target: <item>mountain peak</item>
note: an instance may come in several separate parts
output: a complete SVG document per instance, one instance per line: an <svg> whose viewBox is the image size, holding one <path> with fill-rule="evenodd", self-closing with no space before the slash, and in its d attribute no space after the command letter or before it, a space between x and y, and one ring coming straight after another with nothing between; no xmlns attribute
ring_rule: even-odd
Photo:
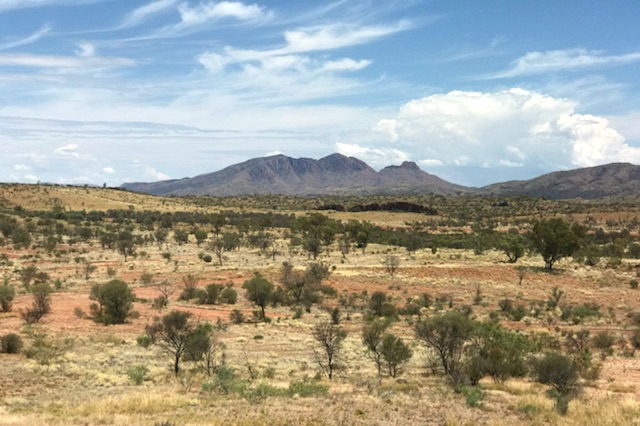
<svg viewBox="0 0 640 426"><path fill-rule="evenodd" d="M429 193L450 194L469 189L439 179L424 172L413 162L405 162L400 166L393 166L377 172L364 162L356 158L336 153L317 160L306 158L293 158L280 154L267 157L256 158L224 168L220 171L177 181L167 181L151 183L127 183L123 185L125 189L159 195L214 195L218 196L264 194L319 195L359 195L384 194Z"/></svg>

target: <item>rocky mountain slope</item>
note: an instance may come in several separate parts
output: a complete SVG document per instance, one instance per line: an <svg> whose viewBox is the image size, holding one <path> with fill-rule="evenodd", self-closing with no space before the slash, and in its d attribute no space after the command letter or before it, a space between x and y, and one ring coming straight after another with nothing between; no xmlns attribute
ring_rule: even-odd
<svg viewBox="0 0 640 426"><path fill-rule="evenodd" d="M501 182L480 188L470 188L448 182L434 175L425 172L412 162L405 162L398 166L389 166L378 172L359 159L338 154L333 154L318 160L307 158L293 158L281 155L251 159L245 162L229 166L219 171L188 178L147 183L126 183L121 187L127 190L157 195L205 195L224 196L261 194L318 195L347 195L440 194L444 195L471 194L504 196L509 195L524 195L552 199L563 199L578 198L591 199L609 196L640 196L640 166L624 163L616 163L593 167L549 173L529 180Z"/></svg>
<svg viewBox="0 0 640 426"><path fill-rule="evenodd" d="M399 166L390 166L378 172L360 160L339 154L333 154L318 160L303 158L296 159L282 155L278 155L253 159L227 167L219 171L190 178L149 183L127 183L123 185L124 189L158 195L213 195L220 196L254 194L330 195L407 194L423 193L450 194L470 192L469 188L450 183L423 171L414 162L406 162Z"/></svg>

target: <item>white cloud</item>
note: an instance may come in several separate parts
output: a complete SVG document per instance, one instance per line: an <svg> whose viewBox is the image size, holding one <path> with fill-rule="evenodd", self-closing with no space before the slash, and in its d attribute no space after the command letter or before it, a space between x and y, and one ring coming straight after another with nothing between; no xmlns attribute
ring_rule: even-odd
<svg viewBox="0 0 640 426"><path fill-rule="evenodd" d="M46 55L24 54L5 54L0 56L0 65L7 66L21 66L39 68L85 69L108 68L126 67L135 65L135 61L126 58L108 57L102 57L64 56Z"/></svg>
<svg viewBox="0 0 640 426"><path fill-rule="evenodd" d="M291 31L285 31L284 36L286 43L286 50L290 52L305 52L337 49L349 46L364 44L383 37L411 28L411 24L407 21L400 21L394 25L380 26L358 26L342 24L337 24L309 27Z"/></svg>
<svg viewBox="0 0 640 426"><path fill-rule="evenodd" d="M78 148L78 144L68 144L57 148L54 152L59 155L64 156L79 157L79 153L77 152Z"/></svg>
<svg viewBox="0 0 640 426"><path fill-rule="evenodd" d="M551 170L562 168L590 166L612 162L624 161L640 163L640 148L629 145L622 134L614 129L606 118L576 113L574 103L570 100L556 98L517 88L498 92L488 93L455 91L443 94L437 94L409 102L402 107L396 117L381 119L373 128L373 133L378 135L378 140L372 139L367 146L358 146L358 152L365 160L378 157L378 151L389 152L389 146L424 165L441 165L453 167L524 167ZM338 150L346 151L344 146L339 145Z"/></svg>
<svg viewBox="0 0 640 426"><path fill-rule="evenodd" d="M519 58L512 65L510 69L490 75L486 78L493 79L504 78L569 70L599 66L616 65L628 64L640 61L640 52L636 52L622 55L606 55L600 51L592 51L584 49L570 49L566 50L556 50L540 52L530 52Z"/></svg>
<svg viewBox="0 0 640 426"><path fill-rule="evenodd" d="M75 5L91 3L95 3L106 0L0 0L0 12L8 10L48 6L65 5Z"/></svg>
<svg viewBox="0 0 640 426"><path fill-rule="evenodd" d="M111 175L116 174L116 170L114 168L110 167L104 167L103 169L102 167L102 172L106 174Z"/></svg>
<svg viewBox="0 0 640 426"><path fill-rule="evenodd" d="M323 65L322 70L331 72L348 71L357 71L366 68L373 62L369 60L354 60L350 58L344 58L338 60L332 61L328 61Z"/></svg>
<svg viewBox="0 0 640 426"><path fill-rule="evenodd" d="M336 143L336 152L340 153L346 156L352 156L365 161L371 166L375 168L381 168L393 164L400 164L409 159L409 155L407 153L397 149L383 147L375 148L366 147L355 143L350 144L346 143Z"/></svg>
<svg viewBox="0 0 640 426"><path fill-rule="evenodd" d="M5 50L34 43L50 32L51 28L49 25L45 25L35 32L21 39L11 41L7 42L0 42L0 50Z"/></svg>
<svg viewBox="0 0 640 426"><path fill-rule="evenodd" d="M144 174L146 178L153 181L164 180L169 179L168 175L157 170L154 167L150 166L145 166L144 169Z"/></svg>
<svg viewBox="0 0 640 426"><path fill-rule="evenodd" d="M418 163L426 168L433 167L439 167L444 165L444 164L441 160L433 159L422 159L424 160L419 160Z"/></svg>
<svg viewBox="0 0 640 426"><path fill-rule="evenodd" d="M125 17L121 26L123 28L134 26L144 21L149 17L163 12L177 4L178 0L156 0L139 7L135 9Z"/></svg>
<svg viewBox="0 0 640 426"><path fill-rule="evenodd" d="M384 26L360 26L340 24L334 24L300 29L293 31L286 31L284 35L285 43L283 47L275 49L257 50L248 50L238 49L228 46L224 48L222 52L205 52L198 57L198 61L211 72L219 72L229 65L238 63L243 64L252 63L267 64L271 61L276 61L280 58L309 58L300 54L310 54L314 52L337 49L366 43L410 28L410 24L406 21L402 21L394 25ZM371 64L371 60L355 60L351 58L344 58L337 60L317 60L313 62L322 64L315 68L326 72L355 71L365 68Z"/></svg>
<svg viewBox="0 0 640 426"><path fill-rule="evenodd" d="M253 20L265 17L266 13L263 8L255 4L249 5L239 2L221 1L223 2L205 2L201 3L197 6L193 7L186 3L181 3L178 7L182 22L186 26L198 25L211 20L226 18L234 18L242 21L247 20Z"/></svg>
<svg viewBox="0 0 640 426"><path fill-rule="evenodd" d="M95 46L93 44L89 43L81 43L79 44L78 45L78 50L75 52L77 56L85 58L92 57L94 57L96 52L95 50Z"/></svg>

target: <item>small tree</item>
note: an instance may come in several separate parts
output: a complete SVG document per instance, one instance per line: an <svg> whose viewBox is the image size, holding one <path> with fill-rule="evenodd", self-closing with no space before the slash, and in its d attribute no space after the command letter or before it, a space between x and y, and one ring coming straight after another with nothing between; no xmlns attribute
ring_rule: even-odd
<svg viewBox="0 0 640 426"><path fill-rule="evenodd" d="M520 236L510 235L502 243L500 248L504 253L507 257L507 261L510 263L516 263L525 253L525 245Z"/></svg>
<svg viewBox="0 0 640 426"><path fill-rule="evenodd" d="M546 220L541 220L534 223L530 238L532 245L536 251L542 255L545 265L548 270L552 270L553 266L556 262L564 257L570 256L580 248L580 236L581 232L577 227L573 226L558 217Z"/></svg>
<svg viewBox="0 0 640 426"><path fill-rule="evenodd" d="M90 295L91 299L98 302L90 306L94 321L102 323L106 325L113 324L123 324L126 320L131 309L134 297L127 284L121 280L115 279L101 285L97 284L92 287Z"/></svg>
<svg viewBox="0 0 640 426"><path fill-rule="evenodd" d="M384 307L386 303L387 299L386 293L379 291L375 291L371 296L369 302L369 310L373 316L379 317L384 315Z"/></svg>
<svg viewBox="0 0 640 426"><path fill-rule="evenodd" d="M533 375L536 381L540 383L550 385L551 389L550 395L556 398L556 408L559 413L563 415L567 413L569 402L579 389L578 386L578 368L572 359L558 352L551 352L546 354L541 359L534 359L531 366Z"/></svg>
<svg viewBox="0 0 640 426"><path fill-rule="evenodd" d="M128 257L135 254L135 242L133 234L129 231L120 231L117 237L116 246L119 253L123 255L125 263Z"/></svg>
<svg viewBox="0 0 640 426"><path fill-rule="evenodd" d="M188 243L189 237L189 233L185 230L180 229L176 229L175 231L174 229L174 239L178 245L180 245Z"/></svg>
<svg viewBox="0 0 640 426"><path fill-rule="evenodd" d="M273 291L273 284L261 276L260 273L256 272L254 277L243 284L243 287L246 291L248 299L260 307L260 319L266 322L265 307L270 301Z"/></svg>
<svg viewBox="0 0 640 426"><path fill-rule="evenodd" d="M477 384L478 380L488 374L496 382L502 382L511 377L521 377L527 373L525 358L531 349L531 345L525 335L502 328L496 323L489 322L478 324L475 329L469 346L470 360L468 367L468 374L472 384Z"/></svg>
<svg viewBox="0 0 640 426"><path fill-rule="evenodd" d="M445 374L449 376L456 382L460 375L462 366L461 360L465 344L471 336L475 326L475 322L461 312L455 311L448 311L446 313L423 320L417 323L415 329L416 337L426 346L436 351L438 355Z"/></svg>
<svg viewBox="0 0 640 426"><path fill-rule="evenodd" d="M378 379L380 382L382 375L383 357L381 345L384 334L389 325L389 320L377 319L365 325L362 331L362 341L367 350L370 357L375 363L377 370Z"/></svg>
<svg viewBox="0 0 640 426"><path fill-rule="evenodd" d="M196 229L193 233L196 240L197 246L201 246L199 245L204 242L208 237L208 235L206 231L200 229Z"/></svg>
<svg viewBox="0 0 640 426"><path fill-rule="evenodd" d="M389 254L385 256L384 263L385 268L388 273L393 277L395 273L400 265L400 258L396 255Z"/></svg>
<svg viewBox="0 0 640 426"><path fill-rule="evenodd" d="M180 311L172 311L159 319L152 325L158 340L158 345L171 355L173 362L173 371L176 376L180 373L180 362L184 354L189 348L189 343L196 327L190 321L191 313Z"/></svg>
<svg viewBox="0 0 640 426"><path fill-rule="evenodd" d="M31 283L43 283L49 280L49 275L46 273L39 270L36 265L31 265L18 270L19 278L23 285L26 290L29 290Z"/></svg>
<svg viewBox="0 0 640 426"><path fill-rule="evenodd" d="M313 351L319 366L331 380L336 370L342 367L339 362L340 354L343 342L346 337L346 332L339 326L334 324L330 321L319 323L313 328L313 336L320 348Z"/></svg>
<svg viewBox="0 0 640 426"><path fill-rule="evenodd" d="M383 338L380 347L380 351L384 360L389 375L394 378L400 373L402 366L409 361L413 354L410 348L398 337L388 332Z"/></svg>
<svg viewBox="0 0 640 426"><path fill-rule="evenodd" d="M318 256L322 251L322 241L318 238L311 236L307 236L302 241L302 246L304 250L308 252L309 256L316 260Z"/></svg>
<svg viewBox="0 0 640 426"><path fill-rule="evenodd" d="M292 264L288 262L283 262L280 274L280 281L283 285L288 295L296 304L304 303L308 307L319 300L318 292L322 281L330 275L329 269L325 264L319 263L313 263L307 266L305 271L294 270Z"/></svg>

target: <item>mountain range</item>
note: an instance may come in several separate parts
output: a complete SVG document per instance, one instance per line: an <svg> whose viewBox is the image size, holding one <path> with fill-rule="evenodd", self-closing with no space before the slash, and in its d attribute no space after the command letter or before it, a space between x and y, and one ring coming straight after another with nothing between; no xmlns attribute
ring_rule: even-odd
<svg viewBox="0 0 640 426"><path fill-rule="evenodd" d="M445 195L525 195L553 199L583 198L590 199L608 196L634 196L640 194L640 166L624 163L616 163L593 167L549 173L530 180L501 182L480 188L466 187L449 182L423 171L413 162L405 162L398 166L388 166L378 172L359 159L338 154L333 154L318 160L307 158L293 158L283 155L256 158L227 167L219 171L188 178L145 183L139 182L122 184L122 188L130 191L167 196L204 195L223 196L265 194L283 194L307 196L320 195L375 195L424 194L429 193Z"/></svg>

